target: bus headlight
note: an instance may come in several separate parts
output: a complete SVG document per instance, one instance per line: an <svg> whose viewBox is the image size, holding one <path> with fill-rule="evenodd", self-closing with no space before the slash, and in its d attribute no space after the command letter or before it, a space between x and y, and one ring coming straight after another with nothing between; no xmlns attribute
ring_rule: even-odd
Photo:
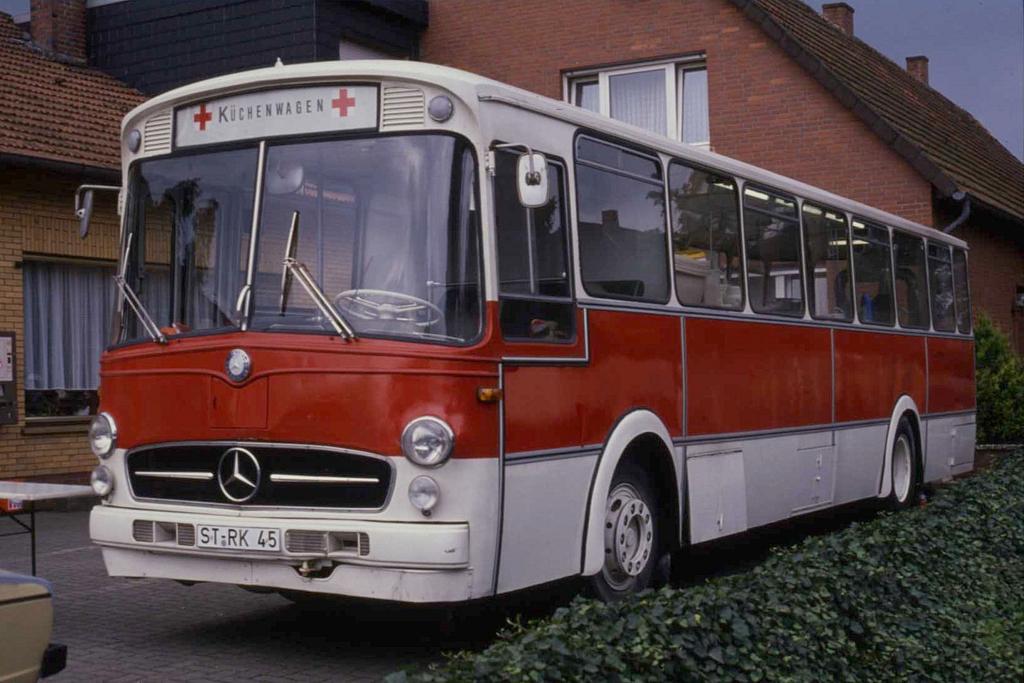
<svg viewBox="0 0 1024 683"><path fill-rule="evenodd" d="M412 505L422 512L425 516L429 516L431 511L436 505L440 497L440 491L439 486L435 480L429 476L421 475L414 478L410 483L408 492L410 501Z"/></svg>
<svg viewBox="0 0 1024 683"><path fill-rule="evenodd" d="M110 415L104 412L94 417L90 424L89 431L89 441L91 449L98 458L105 459L111 455L116 445L117 435L116 423Z"/></svg>
<svg viewBox="0 0 1024 683"><path fill-rule="evenodd" d="M107 497L112 491L114 486L114 480L112 472L104 465L98 465L92 472L90 478L90 484L95 493L99 496L103 498Z"/></svg>
<svg viewBox="0 0 1024 683"><path fill-rule="evenodd" d="M436 417L425 416L412 420L404 429L401 438L401 447L404 455L413 463L425 467L437 467L445 463L451 455L454 444L454 433L447 423Z"/></svg>

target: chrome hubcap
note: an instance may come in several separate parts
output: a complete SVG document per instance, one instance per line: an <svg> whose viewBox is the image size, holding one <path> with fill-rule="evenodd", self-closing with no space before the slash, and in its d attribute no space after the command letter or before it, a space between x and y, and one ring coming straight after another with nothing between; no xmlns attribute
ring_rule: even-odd
<svg viewBox="0 0 1024 683"><path fill-rule="evenodd" d="M912 460L910 443L905 434L900 434L893 447L892 466L893 489L897 502L904 503L908 498L910 493Z"/></svg>
<svg viewBox="0 0 1024 683"><path fill-rule="evenodd" d="M652 513L635 488L631 484L623 483L616 486L609 495L605 523L605 559L603 574L609 585L616 590L624 590L630 587L651 561L654 539L654 531Z"/></svg>

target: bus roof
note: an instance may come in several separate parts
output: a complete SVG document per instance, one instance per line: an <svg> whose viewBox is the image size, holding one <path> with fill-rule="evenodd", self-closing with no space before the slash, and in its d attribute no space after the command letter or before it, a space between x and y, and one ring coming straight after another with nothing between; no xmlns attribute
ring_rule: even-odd
<svg viewBox="0 0 1024 683"><path fill-rule="evenodd" d="M854 214L866 219L935 239L966 249L964 240L882 210L742 161L649 132L643 129L513 86L465 71L435 64L398 60L339 60L275 66L230 74L201 81L174 89L151 99L127 113L122 124L123 130L156 110L178 106L212 94L220 95L248 90L254 87L284 86L342 78L363 79L390 79L436 86L445 89L476 110L482 102L502 104L563 121L622 139L661 153L720 171L819 203Z"/></svg>

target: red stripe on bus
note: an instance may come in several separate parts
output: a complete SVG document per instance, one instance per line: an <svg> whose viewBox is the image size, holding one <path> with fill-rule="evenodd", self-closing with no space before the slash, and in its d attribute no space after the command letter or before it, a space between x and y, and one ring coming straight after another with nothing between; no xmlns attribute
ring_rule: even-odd
<svg viewBox="0 0 1024 683"><path fill-rule="evenodd" d="M925 411L925 337L920 335L905 335L836 329L835 334L836 417L839 422L873 419L887 419L891 416L894 405L901 395L906 394L912 398L921 412Z"/></svg>
<svg viewBox="0 0 1024 683"><path fill-rule="evenodd" d="M933 413L974 409L976 401L974 375L974 345L972 340L967 339L929 338L928 345L929 381L928 412Z"/></svg>
<svg viewBox="0 0 1024 683"><path fill-rule="evenodd" d="M791 325L692 318L686 318L686 351L688 435L705 435L825 424L831 421L831 357L829 329Z"/></svg>

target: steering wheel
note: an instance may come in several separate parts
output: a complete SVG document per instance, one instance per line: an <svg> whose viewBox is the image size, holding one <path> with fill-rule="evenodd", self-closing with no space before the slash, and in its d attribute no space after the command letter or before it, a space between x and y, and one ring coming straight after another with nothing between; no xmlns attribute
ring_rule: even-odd
<svg viewBox="0 0 1024 683"><path fill-rule="evenodd" d="M427 327L441 320L445 316L439 307L428 301L405 293L373 289L350 289L335 295L332 302L342 313L363 320L387 320L414 324L421 327ZM425 319L419 314L425 311L430 315Z"/></svg>

